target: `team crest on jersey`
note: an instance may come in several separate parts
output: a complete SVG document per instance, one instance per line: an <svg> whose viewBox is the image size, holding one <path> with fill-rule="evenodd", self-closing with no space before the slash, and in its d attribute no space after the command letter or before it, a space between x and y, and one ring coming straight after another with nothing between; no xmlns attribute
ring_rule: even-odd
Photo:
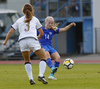
<svg viewBox="0 0 100 89"><path fill-rule="evenodd" d="M52 35L52 32L49 32L50 35Z"/></svg>

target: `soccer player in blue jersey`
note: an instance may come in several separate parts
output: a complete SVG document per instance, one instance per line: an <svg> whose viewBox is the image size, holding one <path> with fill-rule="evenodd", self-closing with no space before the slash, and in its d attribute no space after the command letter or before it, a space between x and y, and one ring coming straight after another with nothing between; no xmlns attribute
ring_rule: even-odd
<svg viewBox="0 0 100 89"><path fill-rule="evenodd" d="M51 69L51 73L49 77L47 78L49 79L56 80L58 79L54 77L54 75L59 67L60 61L60 56L58 52L52 47L52 39L53 35L58 34L61 32L67 31L69 29L73 26L77 26L76 25L74 22L69 24L69 25L62 28L58 28L57 25L59 25L54 22L54 18L50 16L47 16L45 20L45 25L46 26L42 27L44 33L45 34L41 37L40 42L45 51L47 59L47 64ZM51 59L53 59L55 61L54 64L52 63Z"/></svg>

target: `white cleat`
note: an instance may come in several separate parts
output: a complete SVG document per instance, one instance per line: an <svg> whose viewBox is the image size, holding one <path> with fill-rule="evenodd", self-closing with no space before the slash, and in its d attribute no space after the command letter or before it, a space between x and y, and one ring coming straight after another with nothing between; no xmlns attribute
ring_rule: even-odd
<svg viewBox="0 0 100 89"><path fill-rule="evenodd" d="M55 78L55 77L50 75L48 78L48 79L53 80L57 80L57 78Z"/></svg>

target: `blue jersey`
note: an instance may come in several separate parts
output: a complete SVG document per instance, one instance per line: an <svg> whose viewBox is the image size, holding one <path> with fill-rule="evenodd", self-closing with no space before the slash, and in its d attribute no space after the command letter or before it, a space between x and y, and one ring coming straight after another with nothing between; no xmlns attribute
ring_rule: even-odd
<svg viewBox="0 0 100 89"><path fill-rule="evenodd" d="M42 29L44 33L40 40L41 45L43 45L47 44L52 45L52 39L54 34L59 34L59 29L58 29L55 31L51 29L46 30L45 27L42 27Z"/></svg>

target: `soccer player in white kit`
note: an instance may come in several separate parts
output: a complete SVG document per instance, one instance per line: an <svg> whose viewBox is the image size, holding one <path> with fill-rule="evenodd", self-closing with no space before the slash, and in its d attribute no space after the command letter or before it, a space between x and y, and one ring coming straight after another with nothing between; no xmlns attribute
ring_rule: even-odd
<svg viewBox="0 0 100 89"><path fill-rule="evenodd" d="M31 65L29 53L30 49L40 58L39 68L39 72L38 79L40 81L44 84L48 84L49 83L45 80L44 75L43 77L46 67L46 57L45 52L43 48L41 48L41 46L38 40L39 39L42 37L43 33L41 26L42 28L42 26L39 21L34 15L34 11L32 5L28 4L25 4L22 9L22 11L24 15L25 16L23 16L16 21L11 27L11 28L8 33L4 42L3 41L3 45L6 45L7 42L10 37L14 31L18 29L19 33L20 33L18 41L19 41L19 44L22 55L25 61L25 68L30 81L30 83L31 85L36 84L33 78L32 71L32 67ZM37 30L36 30L37 28L40 34L37 37Z"/></svg>

